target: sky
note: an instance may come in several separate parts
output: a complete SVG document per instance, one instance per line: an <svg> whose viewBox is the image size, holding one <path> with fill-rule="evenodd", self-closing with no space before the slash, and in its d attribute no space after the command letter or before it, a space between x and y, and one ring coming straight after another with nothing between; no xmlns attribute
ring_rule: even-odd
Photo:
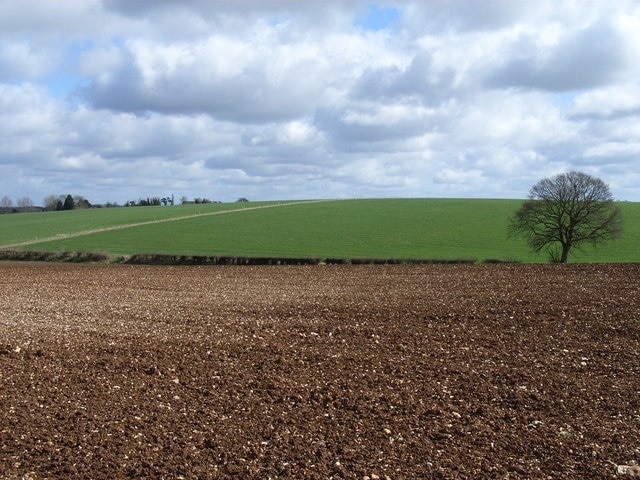
<svg viewBox="0 0 640 480"><path fill-rule="evenodd" d="M617 200L640 201L640 0L519 0L347 1L321 0L0 0L0 197L29 198L38 206L50 195L81 195L93 203L123 203L148 197L205 198L216 201L394 197L525 198L536 181L574 169L603 179Z"/></svg>

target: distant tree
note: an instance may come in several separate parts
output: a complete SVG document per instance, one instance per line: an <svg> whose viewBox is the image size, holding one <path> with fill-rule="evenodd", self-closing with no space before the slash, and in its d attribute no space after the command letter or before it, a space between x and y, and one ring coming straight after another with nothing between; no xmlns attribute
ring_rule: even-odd
<svg viewBox="0 0 640 480"><path fill-rule="evenodd" d="M28 197L22 197L17 200L17 206L23 208L29 208L34 206L33 201Z"/></svg>
<svg viewBox="0 0 640 480"><path fill-rule="evenodd" d="M249 200L243 197L239 198L238 199L236 202L241 202L239 203L245 202L249 202Z"/></svg>
<svg viewBox="0 0 640 480"><path fill-rule="evenodd" d="M75 207L75 202L73 197L69 194L65 197L62 207L63 210L73 210Z"/></svg>
<svg viewBox="0 0 640 480"><path fill-rule="evenodd" d="M531 248L536 252L546 249L551 261L566 264L571 248L579 249L585 244L599 245L620 236L622 231L622 221L620 211L614 202L608 186L601 180L583 173L573 171L538 181L530 190L528 198L509 221L509 231L512 236L524 237Z"/></svg>
<svg viewBox="0 0 640 480"><path fill-rule="evenodd" d="M43 203L44 201L44 209L49 211L53 210L57 210L57 205L59 201L59 200L58 196L54 195L48 195L48 196L44 198Z"/></svg>
<svg viewBox="0 0 640 480"><path fill-rule="evenodd" d="M81 209L91 208L92 206L90 202L87 199L80 195L76 195L73 197L74 203L74 208Z"/></svg>
<svg viewBox="0 0 640 480"><path fill-rule="evenodd" d="M0 208L10 208L13 206L13 202L11 198L7 196L3 196L0 200Z"/></svg>

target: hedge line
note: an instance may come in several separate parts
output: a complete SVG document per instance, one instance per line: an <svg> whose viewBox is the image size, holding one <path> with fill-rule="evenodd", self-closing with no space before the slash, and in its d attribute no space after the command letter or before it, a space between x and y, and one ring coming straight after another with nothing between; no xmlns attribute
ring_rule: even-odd
<svg viewBox="0 0 640 480"><path fill-rule="evenodd" d="M109 258L107 254L95 252L79 252L59 251L49 252L27 251L20 251L2 250L0 253L0 260L17 261L33 261L56 262L73 262L77 263L96 262L106 262Z"/></svg>
<svg viewBox="0 0 640 480"><path fill-rule="evenodd" d="M373 264L430 264L445 263L449 264L460 263L475 263L475 260L464 259L442 260L418 259L392 259L370 258L355 258L351 259L339 258L295 257L257 257L235 256L200 256L178 255L139 254L121 260L122 263L144 265L319 265L323 264L334 265L352 264L356 265Z"/></svg>
<svg viewBox="0 0 640 480"><path fill-rule="evenodd" d="M399 259L377 258L329 258L307 257L255 257L222 255L208 256L156 254L137 254L125 257L110 258L107 254L94 252L54 252L20 251L2 250L0 254L0 260L15 261L73 262L108 262L135 265L341 265L416 264L466 264L477 263L472 259Z"/></svg>

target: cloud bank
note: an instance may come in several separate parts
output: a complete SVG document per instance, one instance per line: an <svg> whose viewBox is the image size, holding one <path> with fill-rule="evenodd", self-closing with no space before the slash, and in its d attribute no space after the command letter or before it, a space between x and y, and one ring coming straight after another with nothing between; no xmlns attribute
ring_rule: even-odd
<svg viewBox="0 0 640 480"><path fill-rule="evenodd" d="M378 197L468 197L523 198L538 179L574 168L599 177L611 186L615 198L640 201L640 49L640 4L636 1L445 2L240 0L232 2L197 0L97 0L49 2L1 0L0 15L0 196L31 197L37 205L47 194L79 194L95 203L128 201L148 196L205 197L216 200Z"/></svg>

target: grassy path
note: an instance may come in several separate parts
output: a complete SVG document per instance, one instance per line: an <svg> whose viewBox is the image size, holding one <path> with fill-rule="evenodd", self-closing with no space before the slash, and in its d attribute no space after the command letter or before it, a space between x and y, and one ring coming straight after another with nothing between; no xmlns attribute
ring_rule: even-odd
<svg viewBox="0 0 640 480"><path fill-rule="evenodd" d="M146 225L184 220L191 218L241 212L260 209L281 207L300 204L336 201L328 199L320 200L309 200L289 202L235 209L226 210L204 213L200 213L168 218L145 221L119 225L91 229L46 237L42 237L11 244L4 245L0 245L0 250L12 248L58 240L83 236L109 231L118 230Z"/></svg>

